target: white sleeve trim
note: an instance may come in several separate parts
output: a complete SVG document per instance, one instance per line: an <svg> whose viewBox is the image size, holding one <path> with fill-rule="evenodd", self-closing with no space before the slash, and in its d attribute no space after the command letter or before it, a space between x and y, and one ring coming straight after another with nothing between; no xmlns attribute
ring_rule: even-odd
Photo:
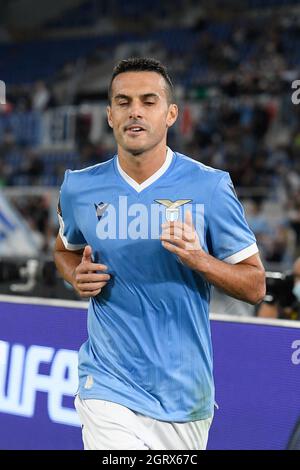
<svg viewBox="0 0 300 470"><path fill-rule="evenodd" d="M234 254L224 259L223 261L230 264L236 264L251 256L255 254L259 251L256 243L253 243L253 244Z"/></svg>
<svg viewBox="0 0 300 470"><path fill-rule="evenodd" d="M60 228L59 229L59 234L61 238L66 249L73 251L79 250L85 247L87 245L85 244L73 244L69 243L67 239L64 234L64 222L62 217L59 213L58 216Z"/></svg>

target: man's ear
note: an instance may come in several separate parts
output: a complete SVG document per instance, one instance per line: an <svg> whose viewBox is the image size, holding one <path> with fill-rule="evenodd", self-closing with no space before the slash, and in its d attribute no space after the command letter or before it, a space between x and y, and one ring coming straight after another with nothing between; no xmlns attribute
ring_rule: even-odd
<svg viewBox="0 0 300 470"><path fill-rule="evenodd" d="M170 104L169 107L167 118L167 122L166 123L168 128L172 126L176 121L178 116L178 106L175 104Z"/></svg>
<svg viewBox="0 0 300 470"><path fill-rule="evenodd" d="M113 128L112 114L111 110L111 106L109 104L106 109L107 113L107 120L110 127Z"/></svg>

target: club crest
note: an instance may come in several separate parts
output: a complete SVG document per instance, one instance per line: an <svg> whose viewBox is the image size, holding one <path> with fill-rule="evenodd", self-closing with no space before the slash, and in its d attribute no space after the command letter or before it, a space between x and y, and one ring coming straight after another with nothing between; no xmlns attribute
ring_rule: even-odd
<svg viewBox="0 0 300 470"><path fill-rule="evenodd" d="M183 199L175 201L173 201L166 199L157 199L159 200L155 200L155 202L162 205L166 207L166 220L170 222L178 221L179 217L179 208L184 205L192 201L193 200L187 199Z"/></svg>

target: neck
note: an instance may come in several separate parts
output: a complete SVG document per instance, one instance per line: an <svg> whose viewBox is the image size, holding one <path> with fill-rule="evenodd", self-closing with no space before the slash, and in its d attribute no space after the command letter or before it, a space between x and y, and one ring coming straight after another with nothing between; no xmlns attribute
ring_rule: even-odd
<svg viewBox="0 0 300 470"><path fill-rule="evenodd" d="M139 184L143 183L146 180L152 176L155 172L159 170L166 160L167 150L166 143L136 156L124 150L125 149L118 148L118 157L120 166L124 172Z"/></svg>

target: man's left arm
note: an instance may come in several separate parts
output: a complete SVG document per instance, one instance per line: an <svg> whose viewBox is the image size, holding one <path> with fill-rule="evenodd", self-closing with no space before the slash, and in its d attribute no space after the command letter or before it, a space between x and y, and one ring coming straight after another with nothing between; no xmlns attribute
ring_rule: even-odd
<svg viewBox="0 0 300 470"><path fill-rule="evenodd" d="M215 286L221 289L227 294L237 299L255 304L263 300L265 293L265 272L262 263L258 254L253 255L237 264L232 265L217 259L210 255L204 254L207 258L204 262L199 259L199 269L195 269L205 276L206 280Z"/></svg>
<svg viewBox="0 0 300 470"><path fill-rule="evenodd" d="M180 222L168 222L164 224L161 239L164 248L177 255L183 264L204 276L206 280L215 286L221 289L227 294L238 299L253 304L260 302L265 297L265 272L258 253L251 256L236 264L230 264L218 259L204 251L201 247L197 233L192 223L192 215L188 212L184 223Z"/></svg>

